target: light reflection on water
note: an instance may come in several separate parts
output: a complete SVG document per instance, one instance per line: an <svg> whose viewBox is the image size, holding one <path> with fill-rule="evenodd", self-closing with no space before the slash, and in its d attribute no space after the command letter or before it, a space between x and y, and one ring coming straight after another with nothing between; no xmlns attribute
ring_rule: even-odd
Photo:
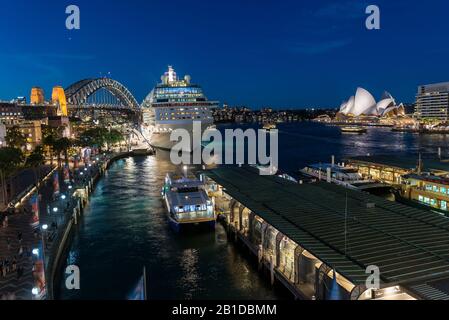
<svg viewBox="0 0 449 320"><path fill-rule="evenodd" d="M66 291L61 280L61 299L125 299L141 274L143 265L147 267L149 297L154 299L274 299L286 296L278 292L274 292L266 279L260 276L256 268L240 250L228 242L223 228L218 226L216 232L181 235L175 235L169 228L160 195L160 190L166 173L177 169L170 163L168 153L160 152L157 157L140 157L117 161L98 184L67 255L68 262L77 264L81 270L81 291ZM388 128L369 128L366 135L342 135L337 127L327 127L311 123L279 125L280 167L286 171L295 171L312 162L326 162L333 154L339 160L347 156L373 154L396 154L411 155L419 152L436 153L438 146L443 147L443 155L447 158L448 135L421 135L393 132Z"/></svg>
<svg viewBox="0 0 449 320"><path fill-rule="evenodd" d="M160 154L156 157L144 157L121 160L113 164L107 175L98 184L68 254L69 261L78 265L81 271L81 291L69 291L65 289L61 280L61 299L125 299L140 276L145 264L148 275L148 295L152 299L275 299L281 296L273 291L267 280L261 277L256 268L233 244L228 242L224 229L220 225L215 232L205 232L176 235L168 228L168 223L160 196L160 191L166 172L176 170L167 159L167 154Z"/></svg>

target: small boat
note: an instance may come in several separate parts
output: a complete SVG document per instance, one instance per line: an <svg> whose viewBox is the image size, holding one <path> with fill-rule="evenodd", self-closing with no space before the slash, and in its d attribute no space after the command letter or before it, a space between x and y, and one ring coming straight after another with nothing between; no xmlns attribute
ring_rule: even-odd
<svg viewBox="0 0 449 320"><path fill-rule="evenodd" d="M277 127L275 123L265 123L263 126L263 130L269 131L272 130L276 129Z"/></svg>
<svg viewBox="0 0 449 320"><path fill-rule="evenodd" d="M357 126L345 126L340 128L343 133L349 133L362 134L367 132L367 129L363 127Z"/></svg>
<svg viewBox="0 0 449 320"><path fill-rule="evenodd" d="M179 176L172 173L168 173L165 179L165 183L162 189L162 196L165 202L170 225L176 232L181 231L182 226L203 224L214 228L216 219L213 204L205 190L204 183L192 175L185 175Z"/></svg>
<svg viewBox="0 0 449 320"><path fill-rule="evenodd" d="M391 131L396 132L404 132L415 133L419 133L420 130L417 128L406 126L394 126L391 130Z"/></svg>
<svg viewBox="0 0 449 320"><path fill-rule="evenodd" d="M214 124L209 126L208 126L205 131L201 138L202 138L202 141L200 142L204 143L205 142L210 143L210 136L208 136L214 132L219 132L216 125Z"/></svg>

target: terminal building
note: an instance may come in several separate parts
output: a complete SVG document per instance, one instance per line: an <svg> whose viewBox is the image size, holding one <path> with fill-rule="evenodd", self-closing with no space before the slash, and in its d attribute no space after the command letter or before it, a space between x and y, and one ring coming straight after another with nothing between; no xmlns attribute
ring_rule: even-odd
<svg viewBox="0 0 449 320"><path fill-rule="evenodd" d="M427 85L423 85L418 87L418 92L416 97L415 114L418 119L430 119L444 121L448 121L449 111L449 81L444 83L440 83Z"/></svg>
<svg viewBox="0 0 449 320"><path fill-rule="evenodd" d="M448 240L449 221L439 214L407 206L333 184L322 182L300 184L275 176L261 176L256 168L246 167L222 167L205 171L202 176L217 211L224 220L230 234L243 243L258 257L260 264L269 270L272 281L279 281L299 299L336 300L393 300L438 299L449 300L449 244ZM372 282L373 270L378 270L378 285Z"/></svg>

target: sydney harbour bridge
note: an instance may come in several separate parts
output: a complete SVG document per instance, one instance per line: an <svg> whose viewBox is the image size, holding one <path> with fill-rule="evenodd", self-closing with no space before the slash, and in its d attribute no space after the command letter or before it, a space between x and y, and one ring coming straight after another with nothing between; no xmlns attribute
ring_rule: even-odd
<svg viewBox="0 0 449 320"><path fill-rule="evenodd" d="M86 79L77 82L65 89L65 93L67 101L69 115L81 117L87 115L96 113L103 114L110 114L127 115L139 122L141 109L139 104L129 90L123 85L117 81L109 78L99 78L95 79Z"/></svg>
<svg viewBox="0 0 449 320"><path fill-rule="evenodd" d="M93 79L85 79L77 82L64 89L67 106L69 116L79 118L83 120L97 121L107 125L123 123L128 123L128 133L145 145L149 146L149 137L143 134L140 126L142 117L141 112L141 107L130 91L118 81L108 78L97 78Z"/></svg>

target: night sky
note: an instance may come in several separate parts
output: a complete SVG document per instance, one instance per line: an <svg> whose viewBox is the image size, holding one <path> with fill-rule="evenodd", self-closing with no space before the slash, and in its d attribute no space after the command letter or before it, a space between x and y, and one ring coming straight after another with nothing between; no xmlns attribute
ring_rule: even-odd
<svg viewBox="0 0 449 320"><path fill-rule="evenodd" d="M193 81L203 86L209 98L234 105L245 105L257 108L263 106L303 108L312 106L335 107L355 92L357 86L365 87L379 99L384 90L389 90L398 102L413 102L418 84L449 81L449 2L444 0L412 1L400 0L344 1L229 0L225 1L185 0L156 1L152 0L70 0L2 1L0 25L0 100L7 100L23 95L28 97L31 86L43 86L48 99L53 85L67 86L80 79L104 76L111 72L111 77L127 86L140 103L158 81L168 65L173 65L179 75L190 74ZM370 4L379 5L381 12L381 30L368 31L365 27L365 7ZM71 4L79 5L81 12L81 30L70 31L65 28L66 7Z"/></svg>

